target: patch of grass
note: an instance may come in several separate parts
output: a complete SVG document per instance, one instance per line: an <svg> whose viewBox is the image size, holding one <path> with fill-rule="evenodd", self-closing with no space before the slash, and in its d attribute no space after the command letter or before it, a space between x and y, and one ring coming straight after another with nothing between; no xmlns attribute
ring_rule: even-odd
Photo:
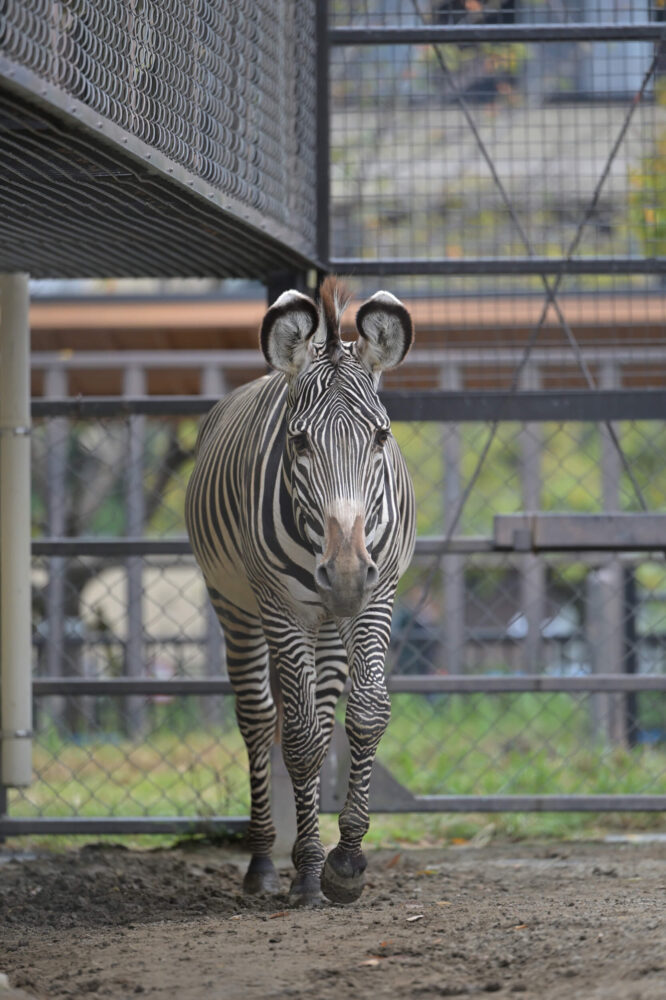
<svg viewBox="0 0 666 1000"><path fill-rule="evenodd" d="M10 792L10 811L12 816L153 816L168 815L200 817L215 815L245 815L249 808L246 754L240 733L234 729L194 729L185 733L159 728L141 743L126 739L90 741L80 745L59 740L52 731L35 743L34 756L35 781L27 790Z"/></svg>

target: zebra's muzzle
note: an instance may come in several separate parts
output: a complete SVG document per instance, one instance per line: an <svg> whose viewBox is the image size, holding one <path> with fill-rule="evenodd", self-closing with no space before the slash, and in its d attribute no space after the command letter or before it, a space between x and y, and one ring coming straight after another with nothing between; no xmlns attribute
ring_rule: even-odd
<svg viewBox="0 0 666 1000"><path fill-rule="evenodd" d="M364 517L357 515L350 533L346 534L337 518L333 516L326 521L326 551L317 561L314 577L316 586L324 607L335 617L351 617L358 613L367 602L379 579L379 572L365 545Z"/></svg>

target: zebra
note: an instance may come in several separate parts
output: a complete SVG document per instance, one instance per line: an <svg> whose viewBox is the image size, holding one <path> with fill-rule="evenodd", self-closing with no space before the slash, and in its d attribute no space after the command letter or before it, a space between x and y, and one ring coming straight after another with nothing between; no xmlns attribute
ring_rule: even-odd
<svg viewBox="0 0 666 1000"><path fill-rule="evenodd" d="M292 857L296 872L288 895L291 905L354 901L362 891L366 861L360 846L369 826L368 795L372 763L391 714L384 673L396 585L414 553L415 505L412 483L377 390L381 372L401 364L414 338L411 317L404 305L388 291L379 291L361 305L356 316L357 342L342 341L339 323L350 296L338 278L327 277L318 302L294 289L282 293L267 311L260 328L260 347L273 372L233 391L214 406L201 423L185 503L188 535L226 639L228 673L236 698L236 715L249 757L251 805L248 839L251 858L242 886L247 894L279 892L279 878L270 856L275 834L270 808L269 762L278 716L268 674L272 662L279 682L282 754L295 792L297 831ZM339 817L339 842L325 860L318 820L319 775L334 725L334 710L349 673L351 684L344 723L352 753L348 793Z"/></svg>

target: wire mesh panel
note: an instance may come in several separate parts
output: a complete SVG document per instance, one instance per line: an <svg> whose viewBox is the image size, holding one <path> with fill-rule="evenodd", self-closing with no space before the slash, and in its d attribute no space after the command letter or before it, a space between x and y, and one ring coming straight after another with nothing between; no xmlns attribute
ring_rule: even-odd
<svg viewBox="0 0 666 1000"><path fill-rule="evenodd" d="M36 422L33 431L33 522L35 537L68 538L79 545L75 555L35 555L33 577L35 718L34 783L26 792L11 794L10 811L13 819L172 817L206 820L210 816L244 817L249 810L246 753L235 722L234 705L226 675L223 640L192 555L99 555L92 542L141 535L156 542L176 538L184 551L183 495L192 465L197 419L134 417L92 421L65 417ZM155 691L109 694L109 681L151 682ZM199 696L177 683L214 679L215 689ZM66 683L93 684L93 693L76 694Z"/></svg>
<svg viewBox="0 0 666 1000"><path fill-rule="evenodd" d="M462 491L469 482L491 424L411 421L393 423L414 480L419 511L415 561L400 585L387 664L394 712L378 758L415 796L666 795L666 691L644 687L666 677L666 571L661 553L574 551L544 554L492 551L493 518L523 510L526 470L537 473L539 505L545 511L593 514L605 510L603 465L604 427L584 422L503 423L456 529L454 551L440 546L457 501L451 481ZM182 416L76 417L83 404L71 402L71 416L35 420L33 453L35 781L29 790L10 792L10 821L35 824L70 817L122 820L176 817L193 822L248 814L246 753L236 726L226 671L223 640L184 537L183 496L191 466L196 420ZM652 512L666 511L666 480L655 457L661 452L666 425L664 420L619 422L617 433ZM138 527L133 477L139 476L143 543L173 547L171 554L147 555L128 536L128 525ZM626 477L619 475L618 510L636 510L636 498ZM57 548L63 534L73 549Z"/></svg>
<svg viewBox="0 0 666 1000"><path fill-rule="evenodd" d="M379 757L417 795L465 799L455 807L493 808L498 798L520 796L524 808L544 808L538 797L564 795L571 806L608 791L663 794L664 695L614 688L617 677L661 674L663 557L659 534L653 535L657 552L592 551L537 552L532 527L554 511L570 512L569 531L594 512L664 512L664 499L657 470L664 404L653 392L646 422L598 422L527 419L535 394L605 391L662 387L666 314L663 289L661 149L666 132L663 78L665 29L661 5L588 3L341 2L330 3L330 257L333 268L351 273L360 296L386 286L410 302L418 338L410 365L387 379L387 387L473 395L464 423L409 423L395 431L412 465L422 540L397 602L390 665L400 692L409 690L402 673L423 693L395 695L393 720ZM509 553L497 553L497 515L525 512ZM606 673L607 690L574 691L567 682ZM473 408L482 404L494 398L492 422L474 421ZM519 691L491 685L494 678L526 677ZM399 808L437 808L433 801L406 797ZM561 686L541 690L545 677Z"/></svg>
<svg viewBox="0 0 666 1000"><path fill-rule="evenodd" d="M526 271L526 259L576 259L612 258L654 273L660 264L645 267L644 257L659 257L659 150L666 124L662 98L660 49L652 40L605 43L530 41L531 26L527 26L525 44L503 41L502 28L495 26L498 41L452 43L414 44L399 43L399 32L390 45L333 46L331 56L331 156L332 258L361 258L367 270L371 258L410 260L448 262L450 273L465 273L474 258L501 258L504 272ZM420 18L409 3L411 24L441 23L443 4ZM559 5L529 5L535 17L565 8ZM649 22L647 6L643 16L649 32L660 25ZM489 267L478 266L483 288ZM538 278L520 285L539 289ZM609 5L609 21L621 5ZM610 272L608 259L595 267ZM380 23L394 24L392 11ZM483 5L479 4L479 20L484 24ZM505 18L517 12L502 8ZM645 99L634 103L637 92Z"/></svg>
<svg viewBox="0 0 666 1000"><path fill-rule="evenodd" d="M260 278L288 266L303 265L315 255L315 6L312 0L185 4L174 0L116 4L35 2L5 4L0 40L0 148L3 170L0 198L4 252L0 268L29 270L37 278L124 275L233 275Z"/></svg>

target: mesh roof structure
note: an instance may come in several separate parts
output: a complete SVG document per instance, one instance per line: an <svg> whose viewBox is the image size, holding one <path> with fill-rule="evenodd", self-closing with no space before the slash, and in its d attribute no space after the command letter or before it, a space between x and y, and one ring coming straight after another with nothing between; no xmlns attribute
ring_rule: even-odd
<svg viewBox="0 0 666 1000"><path fill-rule="evenodd" d="M50 3L45 0L8 0L0 37L0 270L27 270L35 277L153 276L266 277L279 270L309 265L315 253L315 5L313 0L273 0L185 3L174 0L127 3Z"/></svg>

